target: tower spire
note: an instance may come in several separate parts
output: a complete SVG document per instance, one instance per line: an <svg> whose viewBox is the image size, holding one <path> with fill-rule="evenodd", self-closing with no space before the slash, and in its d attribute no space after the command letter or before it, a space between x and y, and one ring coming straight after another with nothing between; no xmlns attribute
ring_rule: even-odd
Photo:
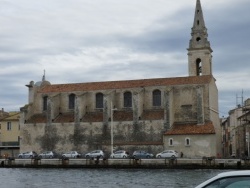
<svg viewBox="0 0 250 188"><path fill-rule="evenodd" d="M207 33L207 29L205 25L205 22L203 17L203 13L201 5L200 0L197 0L196 2L196 6L195 10L193 26L191 30L191 35L192 37L189 44L189 49L196 48L205 48L203 47L210 49L211 53L212 51L212 49L210 47L210 43L207 39L208 35Z"/></svg>
<svg viewBox="0 0 250 188"><path fill-rule="evenodd" d="M196 6L195 10L193 26L191 30L191 38L189 42L188 54L189 58L189 76L212 75L212 67L211 63L212 55L211 56L212 50L210 46L210 43L207 38L208 38L207 27L206 29L205 22L203 17L203 13L200 0L196 0Z"/></svg>

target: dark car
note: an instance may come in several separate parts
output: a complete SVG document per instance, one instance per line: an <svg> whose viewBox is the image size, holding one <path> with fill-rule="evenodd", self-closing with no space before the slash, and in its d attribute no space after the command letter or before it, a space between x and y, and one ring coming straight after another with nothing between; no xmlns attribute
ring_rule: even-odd
<svg viewBox="0 0 250 188"><path fill-rule="evenodd" d="M135 158L153 158L154 156L154 155L145 151L139 150L138 151L134 151L133 156Z"/></svg>

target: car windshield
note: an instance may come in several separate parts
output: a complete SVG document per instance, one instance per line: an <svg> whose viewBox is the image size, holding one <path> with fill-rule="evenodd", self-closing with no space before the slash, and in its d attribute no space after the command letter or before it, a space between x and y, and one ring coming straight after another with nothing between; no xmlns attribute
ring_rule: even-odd
<svg viewBox="0 0 250 188"><path fill-rule="evenodd" d="M236 188L243 187L241 188L248 187L249 187L250 183L250 177L226 177L228 178L224 178L217 180L206 186L203 188Z"/></svg>

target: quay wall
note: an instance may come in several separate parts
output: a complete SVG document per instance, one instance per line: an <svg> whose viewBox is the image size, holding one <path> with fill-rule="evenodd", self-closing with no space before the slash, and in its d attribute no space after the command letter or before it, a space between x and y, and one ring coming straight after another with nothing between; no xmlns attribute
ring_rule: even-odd
<svg viewBox="0 0 250 188"><path fill-rule="evenodd" d="M100 160L94 159L81 159L83 158L75 159L67 159L69 158L63 159L18 159L11 158L7 159L0 159L0 167L5 168L66 168L165 168L182 169L180 168L187 169L250 169L250 160L234 159L185 159L181 158L175 159L98 159Z"/></svg>

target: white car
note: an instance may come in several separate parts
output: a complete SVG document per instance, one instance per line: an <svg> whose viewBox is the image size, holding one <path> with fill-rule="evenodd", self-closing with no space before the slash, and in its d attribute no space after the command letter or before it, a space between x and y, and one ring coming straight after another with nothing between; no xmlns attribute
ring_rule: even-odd
<svg viewBox="0 0 250 188"><path fill-rule="evenodd" d="M40 158L53 158L57 157L57 154L55 152L51 151L46 151L41 153L37 156Z"/></svg>
<svg viewBox="0 0 250 188"><path fill-rule="evenodd" d="M96 158L97 157L104 158L104 152L101 150L95 150L86 154L85 155L86 158Z"/></svg>
<svg viewBox="0 0 250 188"><path fill-rule="evenodd" d="M128 158L129 156L128 152L124 150L119 150L110 155L110 158Z"/></svg>
<svg viewBox="0 0 250 188"><path fill-rule="evenodd" d="M38 156L36 152L32 151L27 152L21 153L18 155L18 158L34 158Z"/></svg>
<svg viewBox="0 0 250 188"><path fill-rule="evenodd" d="M157 158L177 158L179 155L177 151L173 150L166 150L162 152L157 154L156 157Z"/></svg>
<svg viewBox="0 0 250 188"><path fill-rule="evenodd" d="M233 171L221 173L210 179L206 181L195 187L196 188L245 188L250 187L250 170L242 170L238 171Z"/></svg>
<svg viewBox="0 0 250 188"><path fill-rule="evenodd" d="M70 152L63 153L62 156L64 158L79 158L81 155L76 151L68 151Z"/></svg>

